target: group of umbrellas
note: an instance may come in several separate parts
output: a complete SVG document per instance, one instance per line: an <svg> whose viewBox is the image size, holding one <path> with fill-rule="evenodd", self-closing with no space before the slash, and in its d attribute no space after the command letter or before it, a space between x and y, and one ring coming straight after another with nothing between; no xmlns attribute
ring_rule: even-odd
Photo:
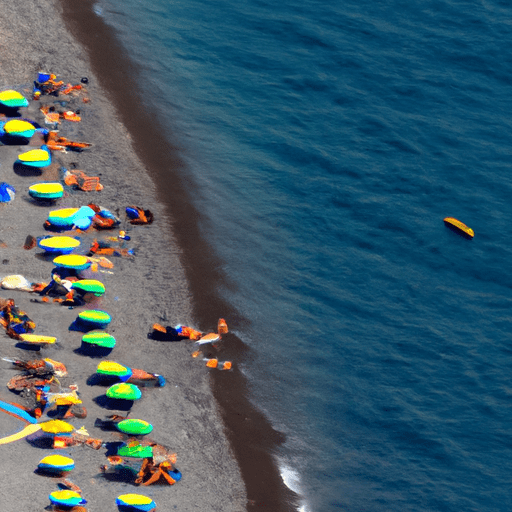
<svg viewBox="0 0 512 512"><path fill-rule="evenodd" d="M44 236L38 242L38 246L46 252L55 254L53 261L55 268L78 275L91 267L94 261L89 257L73 253L81 243L76 237L62 236ZM102 361L98 366L97 373L104 376L113 377L119 381L109 386L105 393L107 398L116 401L132 402L141 399L142 393L138 386L127 381L137 372L154 377L160 386L166 382L163 377L128 368L112 361ZM112 350L116 343L115 338L105 331L111 321L110 313L97 309L86 309L79 312L77 322L84 333L82 339L83 344L94 349L103 349ZM53 226L65 229L71 227L86 230L91 224L91 219L99 213L88 206L57 210L49 213L48 222ZM44 133L45 129L39 127L37 123L17 117L6 121L0 121L0 138L22 141L30 139L37 132ZM73 458L58 454L52 454L43 458L38 465L38 472L53 474L67 474L76 467ZM51 150L44 144L39 148L19 154L15 164L42 169L52 164ZM149 511L156 509L156 503L149 497L139 494L122 494L114 501L120 510ZM60 507L78 507L88 503L77 490L67 488L52 492L49 496L51 504ZM154 427L145 420L128 418L116 423L116 428L120 433L132 436L148 435ZM30 186L29 195L35 199L56 200L64 194L62 185L58 183L42 183ZM0 91L0 105L6 113L29 106L28 100L16 90ZM105 293L105 285L96 279L78 279L72 283L72 289L78 292L93 294L99 297ZM153 447L136 444L125 443L118 450L118 456L144 458L153 456ZM66 435L66 424L73 431L73 427L65 422L56 423L47 422L34 425L33 431L40 430L49 433ZM103 214L108 217L108 210ZM13 190L11 199L15 196Z"/></svg>

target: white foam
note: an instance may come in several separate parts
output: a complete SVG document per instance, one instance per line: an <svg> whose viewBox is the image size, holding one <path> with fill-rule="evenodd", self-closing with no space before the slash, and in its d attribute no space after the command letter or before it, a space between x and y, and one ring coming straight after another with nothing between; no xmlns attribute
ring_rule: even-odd
<svg viewBox="0 0 512 512"><path fill-rule="evenodd" d="M310 512L306 502L304 501L301 489L300 474L294 469L289 467L284 464L279 465L280 474L282 478L285 485L302 499L301 500L298 510L298 512Z"/></svg>
<svg viewBox="0 0 512 512"><path fill-rule="evenodd" d="M98 4L94 4L93 8L93 12L97 15L101 17L102 15L103 17L103 8Z"/></svg>

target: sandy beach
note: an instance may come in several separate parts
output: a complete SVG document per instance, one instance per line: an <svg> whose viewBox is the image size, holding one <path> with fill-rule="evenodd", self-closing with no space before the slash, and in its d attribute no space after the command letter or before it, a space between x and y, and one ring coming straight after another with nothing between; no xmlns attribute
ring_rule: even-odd
<svg viewBox="0 0 512 512"><path fill-rule="evenodd" d="M81 77L88 77L87 94L91 102L73 106L81 109L82 122L61 124L60 135L93 143L91 150L81 153L54 153L54 162L39 175L16 171L13 165L18 154L30 148L17 146L0 146L0 178L15 187L17 193L14 202L0 205L3 220L0 235L5 247L1 248L1 277L20 273L32 282L48 281L53 264L40 256L40 249L24 250L23 245L28 234L37 237L49 234L42 228L51 207L38 205L30 199L27 189L33 183L58 179L61 167L77 167L92 176L100 176L104 189L101 193L72 192L59 200L56 207L75 207L94 202L120 214L136 255L132 258L111 258L115 266L110 273L97 273L107 290L97 305L111 314L112 322L107 331L116 337L117 344L109 358L127 366L143 369L167 377L165 388L143 388L142 399L134 403L130 416L147 420L155 426L151 438L178 454L177 466L184 476L174 487L158 486L139 488L127 483L107 481L100 473L99 467L106 462L105 449L96 451L84 446L70 448L67 452L75 461L76 466L69 478L82 489L89 511L113 510L118 494L138 492L152 497L160 510L242 510L246 508L246 492L237 461L227 440L218 407L212 395L209 372L202 362L191 358L192 345L186 342L162 343L147 338L152 323L195 325L191 291L181 261L181 249L172 233L174 220L160 202L154 182L134 150L130 134L95 76L87 54L62 24L60 3L54 0L22 1L5 0L1 19L0 89L16 89L30 99L33 81L39 70L53 71L65 82L78 83ZM62 385L77 384L89 415L83 420L72 419L74 427L85 426L92 437L100 437L107 441L118 441L120 436L103 432L94 427L94 420L113 413L93 401L105 393L105 387L87 385L87 379L94 374L99 360L78 354L82 333L68 330L80 311L55 304L32 303L30 293L1 290L1 297L11 297L37 324L36 333L58 337L58 346L31 353L15 347L15 341L3 334L0 353L2 357L30 359L46 356L63 362L70 372ZM0 502L5 512L43 510L49 505L48 494L57 489L56 480L34 474L37 463L50 451L34 447L24 440L2 446L2 477L0 481ZM133 226L127 223L124 208L131 204L151 208L156 220L151 226ZM21 423L6 414L0 414L0 432L7 435L21 428ZM38 102L31 102L29 107L21 111L22 116L42 122ZM6 383L15 373L7 362L0 364L0 381ZM198 326L203 331L214 330L219 313L216 307L210 310L211 323ZM22 403L21 399L4 387L0 399ZM97 233L82 234L82 247L86 248Z"/></svg>

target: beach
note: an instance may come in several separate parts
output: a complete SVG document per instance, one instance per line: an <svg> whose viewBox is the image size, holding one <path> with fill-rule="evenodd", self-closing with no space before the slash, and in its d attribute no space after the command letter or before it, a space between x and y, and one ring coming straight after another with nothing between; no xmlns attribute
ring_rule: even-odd
<svg viewBox="0 0 512 512"><path fill-rule="evenodd" d="M247 502L245 487L238 464L226 436L220 412L211 390L211 375L202 361L192 358L193 344L154 341L147 337L153 323L194 325L204 331L215 331L217 319L224 314L215 303L205 315L193 309L194 284L189 282L183 265L182 248L177 242L172 226L183 219L172 218L160 199L155 183L134 147L132 136L111 101L112 95L123 91L105 90L100 83L88 55L63 24L60 2L49 0L33 1L5 1L4 14L1 19L0 89L15 89L31 99L32 83L40 70L54 71L65 82L78 83L82 77L88 77L87 96L91 101L80 106L82 122L61 125L60 134L71 139L90 142L94 147L83 153L54 153L53 163L39 175L16 170L13 165L19 153L31 148L16 146L0 146L0 167L2 179L14 187L17 193L14 202L0 205L3 220L0 237L5 246L1 248L1 277L19 273L32 282L48 282L53 264L38 249L24 250L23 245L28 234L37 237L48 235L42 226L51 207L34 204L26 191L33 182L59 180L61 167L81 169L91 176L99 176L104 187L102 192L73 192L60 199L57 207L78 207L91 201L119 214L136 255L132 258L112 258L114 268L97 276L108 292L95 304L113 317L107 331L116 337L117 344L109 358L124 365L163 375L168 380L164 388L143 388L141 399L131 408L130 417L144 419L155 425L151 438L178 454L177 466L184 478L173 487L155 486L140 489L128 483L107 481L100 473L100 466L106 463L105 451L79 446L65 451L74 459L76 467L69 478L82 489L89 511L113 510L117 495L140 492L153 498L160 510L244 510ZM65 364L69 373L62 385L77 384L88 413L87 418L71 420L76 428L84 426L92 437L100 437L105 441L119 441L119 436L101 431L94 427L95 420L113 413L94 401L105 393L105 388L86 384L100 360L76 353L83 333L68 330L80 309L70 309L59 304L30 302L34 295L25 292L1 290L2 298L11 297L36 323L36 333L58 337L57 346L30 353L15 347L15 341L3 335L1 357L30 359L49 357ZM50 452L21 440L2 446L2 478L0 482L0 501L4 511L40 511L49 505L48 494L58 489L56 480L34 474L38 462ZM131 226L125 219L124 209L129 204L151 209L156 221L150 226ZM0 423L3 436L21 429L20 421L2 413ZM21 116L41 121L38 102L33 101ZM15 373L5 361L0 368L0 377L5 384ZM4 387L0 397L4 401L23 402ZM86 247L98 233L82 233L82 247ZM157 140L148 153L159 154ZM133 100L132 92L127 91L126 101ZM169 164L169 153L161 163ZM173 156L175 165L179 167L179 159Z"/></svg>

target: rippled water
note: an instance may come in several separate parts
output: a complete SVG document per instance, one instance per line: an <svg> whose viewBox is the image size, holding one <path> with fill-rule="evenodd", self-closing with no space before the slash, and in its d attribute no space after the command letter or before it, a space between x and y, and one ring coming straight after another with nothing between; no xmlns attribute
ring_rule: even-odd
<svg viewBox="0 0 512 512"><path fill-rule="evenodd" d="M235 287L222 291L251 322L237 333L254 351L243 369L251 381L254 399L288 439L277 456L286 482L303 495L305 510L497 511L510 509L511 440L510 315L512 279L509 273L512 245L507 228L511 217L511 73L512 7L501 1L368 2L268 2L264 0L177 0L99 0L95 11L114 27L142 73L148 106L158 112L177 136L189 168L205 236L213 242ZM475 240L465 240L443 226L445 216L455 216L476 230Z"/></svg>

